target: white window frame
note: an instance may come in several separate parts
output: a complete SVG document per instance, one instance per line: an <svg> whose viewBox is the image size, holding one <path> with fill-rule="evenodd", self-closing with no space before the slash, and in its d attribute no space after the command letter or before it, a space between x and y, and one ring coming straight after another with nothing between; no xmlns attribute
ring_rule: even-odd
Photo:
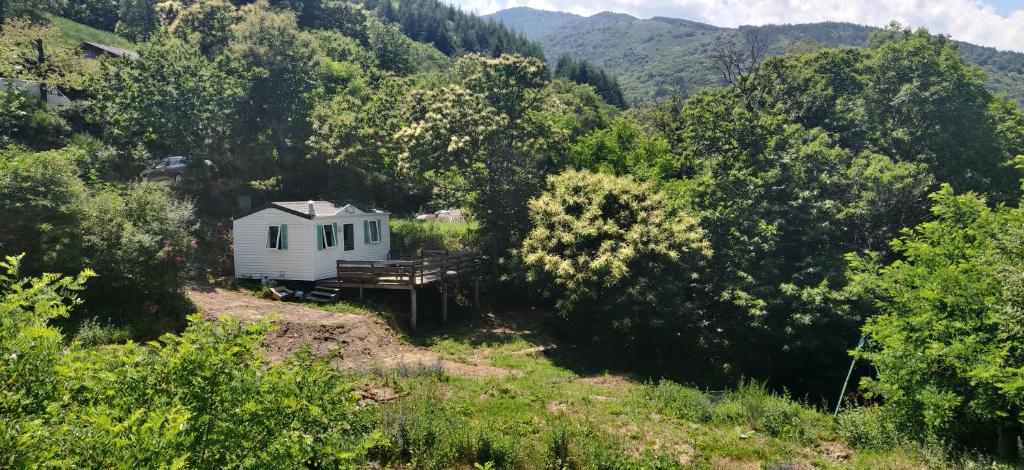
<svg viewBox="0 0 1024 470"><path fill-rule="evenodd" d="M370 220L369 222L370 232L369 236L370 244L377 244L381 243L381 232L380 225L377 220Z"/></svg>
<svg viewBox="0 0 1024 470"><path fill-rule="evenodd" d="M268 228L267 235L266 248L272 250L283 250L282 245L282 231L280 225L269 225ZM276 237L273 241L273 246L271 246L271 231L276 229Z"/></svg>
<svg viewBox="0 0 1024 470"><path fill-rule="evenodd" d="M332 223L324 223L321 227L324 244L323 250L336 248L338 246L337 239L337 235L334 231L334 227ZM328 232L327 229L328 227L332 228L330 232L332 236L328 236Z"/></svg>

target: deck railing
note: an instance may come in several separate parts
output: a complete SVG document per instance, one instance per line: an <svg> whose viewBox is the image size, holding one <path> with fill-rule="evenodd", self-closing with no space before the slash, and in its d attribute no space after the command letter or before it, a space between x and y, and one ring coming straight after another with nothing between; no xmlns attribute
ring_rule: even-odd
<svg viewBox="0 0 1024 470"><path fill-rule="evenodd" d="M452 252L442 251L425 251L424 256L414 259L353 261L345 260L337 260L337 278L339 282L345 283L383 285L403 285L416 286L458 277L477 272L481 263L480 253L473 251Z"/></svg>

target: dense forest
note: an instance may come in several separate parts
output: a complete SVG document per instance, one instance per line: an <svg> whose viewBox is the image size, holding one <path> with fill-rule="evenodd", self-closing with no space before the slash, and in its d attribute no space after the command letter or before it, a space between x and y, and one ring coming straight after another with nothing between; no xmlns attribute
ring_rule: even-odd
<svg viewBox="0 0 1024 470"><path fill-rule="evenodd" d="M537 44L503 27L492 20L486 20L434 0L399 0L396 4L389 0L365 0L361 3L368 9L374 11L381 19L398 24L405 35L414 40L431 44L446 55L455 55L470 52L475 52L497 56L507 52L544 59L543 52Z"/></svg>
<svg viewBox="0 0 1024 470"><path fill-rule="evenodd" d="M625 99L617 80L602 70L585 61L572 59L569 55L562 55L557 61L554 70L554 77L563 78L581 84L593 86L596 92L608 103L621 109L627 108Z"/></svg>
<svg viewBox="0 0 1024 470"><path fill-rule="evenodd" d="M878 28L839 22L730 28L724 28L682 19L659 17L640 19L628 15L605 12L588 17L521 7L503 10L489 16L541 45L549 58L567 54L578 60L586 60L614 75L620 80L628 103L650 104L676 93L688 96L700 90L722 86L723 82L709 62L721 44L738 40L746 29L757 30L762 37L765 55L776 55L807 48L848 46L867 47L870 37ZM1020 105L1024 102L1024 53L1003 51L958 41L957 46L968 62L982 68L987 75L986 86L992 91L1006 93Z"/></svg>
<svg viewBox="0 0 1024 470"><path fill-rule="evenodd" d="M563 57L552 71L537 46L498 25L434 2L66 0L7 0L0 43L0 77L28 82L28 91L60 90L73 101L59 108L11 86L0 96L0 312L0 467L110 467L425 467L672 468L690 465L679 458L629 450L606 430L545 428L518 414L480 429L469 417L494 408L412 401L393 415L367 406L352 394L353 379L305 352L276 365L260 358L260 343L270 327L190 317L185 282L203 283L232 274L230 219L245 213L238 201L321 200L355 202L400 213L462 207L475 223L464 241L485 255L489 295L498 309L540 309L545 327L600 370L625 370L653 383L615 407L711 425L752 428L735 438L768 448L768 438L809 446L838 440L866 453L920 452L931 466L1020 462L1024 401L1024 308L1024 213L1019 206L1024 158L1024 114L1013 100L988 90L985 75L950 38L896 25L874 32L864 47L811 47L763 58L722 57L727 84L627 110L613 78L586 62ZM68 18L119 36L139 54L86 59L71 35ZM185 155L191 169L183 181L159 185L140 180L139 173L167 155ZM113 345L96 346L79 333L98 321L128 328ZM471 393L524 406L526 393L496 380ZM849 410L833 418L793 404L773 392ZM454 396L465 381L427 377L432 387ZM835 397L853 356L859 361L847 396ZM681 388L668 379L709 390L740 387L722 395ZM545 389L558 373L527 375ZM692 465L713 468L710 456ZM531 451L539 439L548 453Z"/></svg>

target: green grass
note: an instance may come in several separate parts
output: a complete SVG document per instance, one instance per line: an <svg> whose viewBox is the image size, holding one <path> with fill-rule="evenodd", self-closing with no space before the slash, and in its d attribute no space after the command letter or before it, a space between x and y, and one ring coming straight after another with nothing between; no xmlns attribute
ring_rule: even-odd
<svg viewBox="0 0 1024 470"><path fill-rule="evenodd" d="M386 318L387 314L381 309L372 303L352 300L342 300L333 303L325 304L312 301L303 301L298 303L303 306L336 313L348 313Z"/></svg>
<svg viewBox="0 0 1024 470"><path fill-rule="evenodd" d="M934 464L919 450L901 445L884 430L861 429L865 426L883 427L877 416L862 416L840 421L807 405L771 392L759 383L744 383L726 392L712 393L666 381L648 384L612 374L595 373L576 366L579 359L557 355L558 349L536 352L536 347L549 342L533 333L497 333L470 322L429 337L415 337L408 340L455 361L490 365L508 370L508 376L463 377L450 374L379 372L376 376L360 378L374 386L388 385L405 396L382 406L379 427L390 443L377 450L382 461L411 463L413 468L470 468L490 462L497 468L680 468L723 469L768 468L776 464L814 465L818 468L888 469L915 469Z"/></svg>
<svg viewBox="0 0 1024 470"><path fill-rule="evenodd" d="M43 15L55 26L60 30L66 43L70 45L77 46L83 42L94 42L132 50L136 47L134 43L122 37L110 32L100 30L75 22L71 20L48 14Z"/></svg>
<svg viewBox="0 0 1024 470"><path fill-rule="evenodd" d="M391 387L402 397L380 406L376 424L388 443L373 450L372 457L390 468L408 465L413 468L472 468L492 463L495 468L668 468L727 469L780 468L864 469L981 468L973 462L950 462L940 451L906 443L879 408L854 409L835 419L831 414L767 389L762 383L744 382L727 391L711 392L665 380L651 383L594 370L587 353L581 353L547 336L538 312L500 313L519 325L502 328L460 309L453 325L433 333L407 334L387 306L363 302L308 305L321 310L377 316L388 319L400 340L431 351L453 362L497 367L508 372L500 376L462 376L445 372L441 364L431 367L398 367L352 377L364 388Z"/></svg>

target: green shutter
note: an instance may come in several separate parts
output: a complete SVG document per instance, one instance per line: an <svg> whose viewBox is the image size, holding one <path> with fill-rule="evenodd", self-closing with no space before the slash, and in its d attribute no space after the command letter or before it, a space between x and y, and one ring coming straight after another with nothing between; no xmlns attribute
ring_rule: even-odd
<svg viewBox="0 0 1024 470"><path fill-rule="evenodd" d="M280 236L280 240L279 249L286 250L288 249L287 226L286 224L281 224L279 230Z"/></svg>
<svg viewBox="0 0 1024 470"><path fill-rule="evenodd" d="M320 224L316 225L316 230L317 250L321 250L324 249L323 225Z"/></svg>
<svg viewBox="0 0 1024 470"><path fill-rule="evenodd" d="M382 221L381 219L377 219L377 234L378 242L383 242L382 236L383 232L382 225Z"/></svg>
<svg viewBox="0 0 1024 470"><path fill-rule="evenodd" d="M369 244L370 242L369 225L369 220L364 220L364 232L364 244Z"/></svg>
<svg viewBox="0 0 1024 470"><path fill-rule="evenodd" d="M332 223L333 228L333 232L332 233L334 245L335 247L339 246L338 241L338 224L336 223Z"/></svg>

